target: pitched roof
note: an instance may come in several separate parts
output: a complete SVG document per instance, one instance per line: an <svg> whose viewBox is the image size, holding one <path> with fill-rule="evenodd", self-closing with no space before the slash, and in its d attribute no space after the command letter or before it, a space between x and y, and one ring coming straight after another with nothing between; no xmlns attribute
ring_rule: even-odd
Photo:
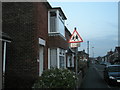
<svg viewBox="0 0 120 90"><path fill-rule="evenodd" d="M78 51L79 54L84 54L89 55L84 51Z"/></svg>

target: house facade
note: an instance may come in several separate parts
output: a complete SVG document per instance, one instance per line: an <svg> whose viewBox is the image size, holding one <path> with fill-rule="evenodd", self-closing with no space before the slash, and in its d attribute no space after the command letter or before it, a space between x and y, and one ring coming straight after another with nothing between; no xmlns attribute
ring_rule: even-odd
<svg viewBox="0 0 120 90"><path fill-rule="evenodd" d="M3 20L2 27L3 31L9 35L12 39L12 41L8 48L6 59L6 63L5 83L5 87L8 88L27 88L31 87L34 82L34 80L42 74L43 70L49 69L48 68L48 42L49 38L48 33L48 10L52 8L51 7L48 2L35 2L37 3L29 2L12 2L6 3L8 2L3 2L2 7L2 15Z"/></svg>
<svg viewBox="0 0 120 90"><path fill-rule="evenodd" d="M67 53L65 53L67 49L67 42L65 36L65 20L67 19L62 10L60 7L56 7L58 8L54 8L50 9L48 15L49 13L49 18L48 22L49 26L48 32L49 36L49 41L48 39L49 43L49 49L48 47L49 52L47 53L49 53L49 57L48 62L49 60L48 67L49 68L66 68L66 59L65 54Z"/></svg>
<svg viewBox="0 0 120 90"><path fill-rule="evenodd" d="M67 19L65 15L60 7L52 8L48 2L19 2L21 3L15 2L4 2L2 5L3 31L9 35L12 39L11 43L8 47L6 54L6 59L5 66L6 64L5 73L5 88L30 88L38 77L41 76L42 72L47 69L54 68L61 68L74 67L73 60L72 61L72 62L68 59L69 55L73 55L69 57L73 59L74 56L74 55L69 53L70 47L69 49L68 38L67 39L66 36L69 32L69 38L70 36L70 32L67 29L67 34L66 33L65 20ZM67 63L66 59L69 61ZM65 56L68 55L68 57Z"/></svg>

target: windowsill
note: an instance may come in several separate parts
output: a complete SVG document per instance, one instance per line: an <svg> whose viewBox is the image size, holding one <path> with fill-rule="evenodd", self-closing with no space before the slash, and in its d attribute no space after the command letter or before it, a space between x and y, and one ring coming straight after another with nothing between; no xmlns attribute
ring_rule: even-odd
<svg viewBox="0 0 120 90"><path fill-rule="evenodd" d="M49 32L49 34L48 32L49 36L59 36L63 38L65 40L66 40L65 35L64 37L61 33L57 32Z"/></svg>

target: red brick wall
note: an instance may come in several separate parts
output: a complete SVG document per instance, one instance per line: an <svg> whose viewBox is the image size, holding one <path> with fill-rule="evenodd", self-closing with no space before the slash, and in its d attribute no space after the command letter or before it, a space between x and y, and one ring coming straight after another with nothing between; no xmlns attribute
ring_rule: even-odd
<svg viewBox="0 0 120 90"><path fill-rule="evenodd" d="M37 30L37 38L41 38L46 41L46 44L44 48L44 69L47 69L48 67L48 9L46 7L44 3L37 3L35 4L36 8L36 15L35 13L36 21L34 21L38 23L36 24Z"/></svg>
<svg viewBox="0 0 120 90"><path fill-rule="evenodd" d="M67 40L67 42L68 42L71 36L71 35L68 30L65 30L65 36Z"/></svg>
<svg viewBox="0 0 120 90"><path fill-rule="evenodd" d="M5 78L6 83L6 87L14 88L27 87L31 87L31 86L36 78L38 77L38 62L37 64L39 46L38 39L39 37L47 41L48 38L47 29L47 10L46 6L42 3L39 3L26 2L22 3L3 3L2 9L3 23L3 32L7 33L12 39L12 41L7 48L6 68L6 80ZM47 42L46 43L44 57L45 58L44 62L45 70L47 67Z"/></svg>
<svg viewBox="0 0 120 90"><path fill-rule="evenodd" d="M60 36L49 36L49 41L48 39L49 43L49 47L51 48L55 47L53 48L59 47L60 48L67 49L68 48L68 44L66 40L65 40Z"/></svg>

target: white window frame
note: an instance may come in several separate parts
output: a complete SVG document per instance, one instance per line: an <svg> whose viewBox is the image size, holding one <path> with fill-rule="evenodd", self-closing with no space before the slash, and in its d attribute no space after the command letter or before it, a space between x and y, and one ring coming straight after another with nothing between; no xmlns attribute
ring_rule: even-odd
<svg viewBox="0 0 120 90"><path fill-rule="evenodd" d="M63 35L59 29L59 18L60 20L63 24L63 26L65 26L65 22L59 14L60 14L59 10L49 10L48 13L48 33L55 33L53 34L59 33L65 37L65 31L62 32L64 32ZM51 11L55 11L57 16L56 17L56 22L55 20L56 24L56 32L51 32L50 29L50 22L51 24L50 20L51 16L50 18L50 12L53 12Z"/></svg>
<svg viewBox="0 0 120 90"><path fill-rule="evenodd" d="M58 48L59 50L58 54L59 60L59 69L60 67L60 56L64 57L64 68L66 68L66 61L65 54L65 50L64 49ZM62 54L60 54L60 50L62 50ZM64 56L63 54L64 52Z"/></svg>

